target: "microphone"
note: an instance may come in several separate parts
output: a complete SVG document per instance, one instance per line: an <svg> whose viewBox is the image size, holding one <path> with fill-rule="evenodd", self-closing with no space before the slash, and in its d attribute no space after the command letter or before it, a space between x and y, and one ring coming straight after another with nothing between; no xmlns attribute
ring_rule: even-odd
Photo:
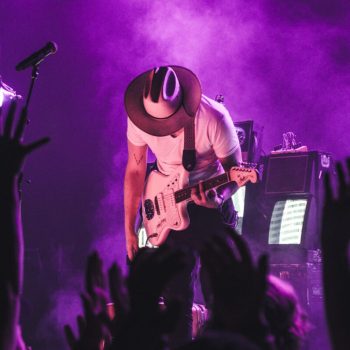
<svg viewBox="0 0 350 350"><path fill-rule="evenodd" d="M42 48L23 60L15 66L16 71L20 71L32 66L38 65L40 63L48 56L57 52L57 44L54 42L50 41Z"/></svg>

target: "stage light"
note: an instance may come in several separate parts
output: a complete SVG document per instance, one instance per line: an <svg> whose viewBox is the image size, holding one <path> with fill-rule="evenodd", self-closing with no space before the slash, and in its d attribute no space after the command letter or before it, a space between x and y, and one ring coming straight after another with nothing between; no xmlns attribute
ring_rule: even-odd
<svg viewBox="0 0 350 350"><path fill-rule="evenodd" d="M143 224L141 222L141 226L137 228L138 244L138 245L140 248L143 247L149 247L153 246L147 241L147 234Z"/></svg>
<svg viewBox="0 0 350 350"><path fill-rule="evenodd" d="M21 96L16 94L16 91L2 81L0 75L0 108L6 100L16 99L20 99L23 97Z"/></svg>
<svg viewBox="0 0 350 350"><path fill-rule="evenodd" d="M242 234L242 229L244 213L245 202L246 192L246 187L244 186L238 189L232 197L231 196L234 206L235 210L237 211L238 221L236 229L239 234Z"/></svg>

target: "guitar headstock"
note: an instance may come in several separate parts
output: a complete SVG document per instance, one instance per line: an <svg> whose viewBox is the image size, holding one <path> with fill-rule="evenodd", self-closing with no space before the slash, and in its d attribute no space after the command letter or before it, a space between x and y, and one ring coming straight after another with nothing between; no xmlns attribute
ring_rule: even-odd
<svg viewBox="0 0 350 350"><path fill-rule="evenodd" d="M229 170L229 174L230 180L236 182L238 186L239 187L243 186L248 182L256 183L258 180L258 175L257 171L254 167L236 166L238 167L233 167Z"/></svg>
<svg viewBox="0 0 350 350"><path fill-rule="evenodd" d="M258 164L257 163L247 162L243 162L243 161L239 163L239 167L250 168L256 169Z"/></svg>

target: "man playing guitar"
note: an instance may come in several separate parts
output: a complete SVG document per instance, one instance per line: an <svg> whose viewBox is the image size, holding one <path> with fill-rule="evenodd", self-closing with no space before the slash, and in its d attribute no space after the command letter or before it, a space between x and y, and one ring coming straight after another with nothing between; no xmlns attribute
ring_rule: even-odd
<svg viewBox="0 0 350 350"><path fill-rule="evenodd" d="M129 84L125 94L125 105L128 116L128 159L125 176L124 187L125 227L127 255L131 261L138 249L138 241L135 231L135 223L141 198L143 197L147 164L147 149L150 148L157 158L157 168L160 173L174 179L171 175L178 171L188 175L188 186L200 184L192 188L187 207L189 221L186 228L179 230L173 230L164 238L166 244L176 247L187 247L195 252L210 234L224 234L226 224L233 224L232 219L234 213L231 197L237 186L232 182L206 191L202 182L227 171L241 163L241 151L235 129L229 113L223 105L203 95L199 81L193 72L181 66L166 66L153 69L138 76ZM168 299L175 297L183 302L185 309L175 333L171 337L171 346L175 347L191 340L193 292L193 274L196 264L194 255L191 264L171 282L164 294L165 304ZM151 204L145 216L160 215L162 195ZM184 150L189 145L194 145L195 159L186 162ZM205 271L201 271L202 288L205 299L209 298L209 291L205 285ZM168 207L170 198L166 196L163 205ZM183 169L189 163L188 170L192 167L191 172ZM147 232L152 236L153 232Z"/></svg>

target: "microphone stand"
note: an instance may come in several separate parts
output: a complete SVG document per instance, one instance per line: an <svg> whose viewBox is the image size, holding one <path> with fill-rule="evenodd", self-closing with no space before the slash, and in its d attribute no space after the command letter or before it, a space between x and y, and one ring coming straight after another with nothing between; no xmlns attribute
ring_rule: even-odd
<svg viewBox="0 0 350 350"><path fill-rule="evenodd" d="M36 80L37 80L39 73L39 64L36 64L35 66L34 64L32 68L31 81L28 94L25 105L24 109L28 110L28 108L32 94L32 93L34 86Z"/></svg>
<svg viewBox="0 0 350 350"><path fill-rule="evenodd" d="M35 82L37 80L39 73L39 63L36 64L32 66L31 81L24 109L28 112L28 109L32 94ZM18 179L18 186L19 198L21 202L22 196L22 192L23 176L23 172L21 172ZM26 124L29 124L29 120L27 116L26 119ZM30 179L26 182L30 183Z"/></svg>

